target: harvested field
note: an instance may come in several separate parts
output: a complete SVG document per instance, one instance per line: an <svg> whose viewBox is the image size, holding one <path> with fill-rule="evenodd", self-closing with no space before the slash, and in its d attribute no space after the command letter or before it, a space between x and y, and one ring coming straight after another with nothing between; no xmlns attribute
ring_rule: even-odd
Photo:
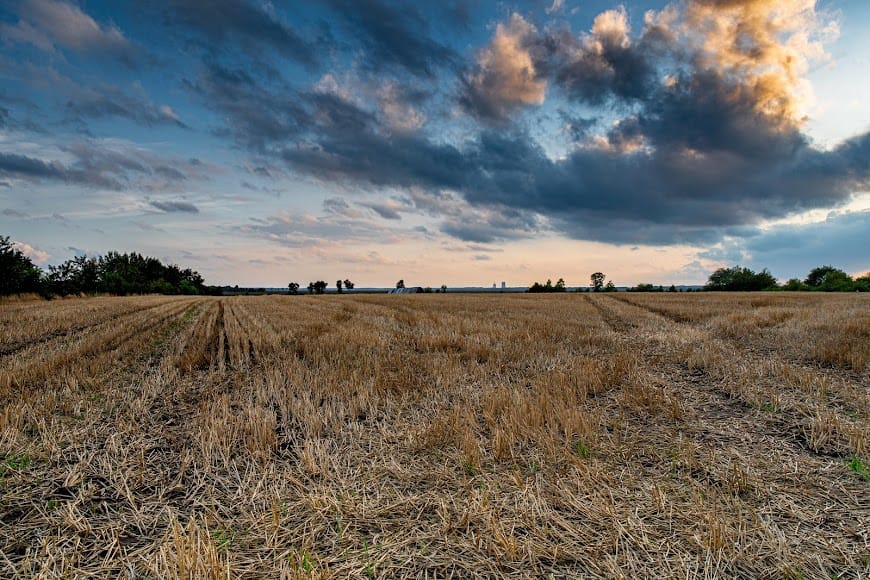
<svg viewBox="0 0 870 580"><path fill-rule="evenodd" d="M862 294L681 294L445 295L191 298L139 297L0 303L0 577L221 577L676 577L858 578L870 575L870 299Z"/></svg>

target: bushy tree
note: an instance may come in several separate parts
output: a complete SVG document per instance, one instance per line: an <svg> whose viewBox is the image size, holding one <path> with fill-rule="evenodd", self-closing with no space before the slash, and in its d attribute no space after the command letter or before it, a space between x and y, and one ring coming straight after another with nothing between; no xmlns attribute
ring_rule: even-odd
<svg viewBox="0 0 870 580"><path fill-rule="evenodd" d="M590 275L590 286L593 292L599 292L604 288L605 275L601 272L596 272Z"/></svg>
<svg viewBox="0 0 870 580"><path fill-rule="evenodd" d="M396 284L396 288L398 289L402 289L405 288L405 283L403 279L400 279Z"/></svg>
<svg viewBox="0 0 870 580"><path fill-rule="evenodd" d="M8 236L0 236L0 295L42 292L43 288L41 270L33 264L30 258L25 255L15 246Z"/></svg>
<svg viewBox="0 0 870 580"><path fill-rule="evenodd" d="M825 265L812 269L804 281L805 284L812 289L830 292L837 292L852 291L854 288L854 282L848 274L842 270L829 265Z"/></svg>
<svg viewBox="0 0 870 580"><path fill-rule="evenodd" d="M300 286L298 283L294 282L290 282L288 286L289 294L293 295L297 295Z"/></svg>
<svg viewBox="0 0 870 580"><path fill-rule="evenodd" d="M343 285L342 279L341 281L340 279L336 281L337 294L338 293L342 293Z"/></svg>
<svg viewBox="0 0 870 580"><path fill-rule="evenodd" d="M629 292L657 292L659 291L657 287L650 283L641 283L634 287L629 289Z"/></svg>
<svg viewBox="0 0 870 580"><path fill-rule="evenodd" d="M355 289L354 288L354 284L351 280L347 279L346 278L343 282L345 288L349 290Z"/></svg>
<svg viewBox="0 0 870 580"><path fill-rule="evenodd" d="M786 291L798 291L809 290L809 287L804 284L800 279L794 278L790 278L781 288Z"/></svg>
<svg viewBox="0 0 870 580"><path fill-rule="evenodd" d="M551 279L548 279L544 285L538 282L534 282L526 292L533 293L541 293L564 292L566 291L565 279L559 278L554 285Z"/></svg>
<svg viewBox="0 0 870 580"><path fill-rule="evenodd" d="M735 265L733 268L720 268L710 275L708 282L705 286L705 290L724 291L756 291L770 289L776 287L776 280L766 268L757 273L748 268Z"/></svg>
<svg viewBox="0 0 870 580"><path fill-rule="evenodd" d="M854 289L861 292L870 292L870 272L856 278L854 281Z"/></svg>

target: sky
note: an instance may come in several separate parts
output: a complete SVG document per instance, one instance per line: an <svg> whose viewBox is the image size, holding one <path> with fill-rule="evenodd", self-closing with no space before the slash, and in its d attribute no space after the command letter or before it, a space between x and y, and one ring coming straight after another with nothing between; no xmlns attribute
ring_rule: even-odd
<svg viewBox="0 0 870 580"><path fill-rule="evenodd" d="M870 19L867 0L702 0L654 1L554 0L403 2L384 0L129 0L0 0L0 229L41 267L112 250L138 252L200 271L208 283L271 286L350 278L359 286L390 286L401 277L409 286L520 285L562 277L570 285L589 285L589 273L602 270L617 285L703 283L715 268L738 264L771 271L777 278L804 277L812 267L830 263L856 275L870 270Z"/></svg>

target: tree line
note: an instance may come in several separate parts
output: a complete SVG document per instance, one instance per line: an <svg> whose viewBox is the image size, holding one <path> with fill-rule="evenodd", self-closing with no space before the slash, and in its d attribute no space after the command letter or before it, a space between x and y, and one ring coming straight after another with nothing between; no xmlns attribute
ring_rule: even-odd
<svg viewBox="0 0 870 580"><path fill-rule="evenodd" d="M172 264L166 265L156 258L144 256L135 252L123 253L112 251L103 256L92 257L80 256L68 260L56 266L49 266L47 272L39 268L5 236L0 236L0 295L35 293L46 297L104 293L116 295L143 294L183 294L187 295L219 293L219 289L205 285L203 278L198 272Z"/></svg>
<svg viewBox="0 0 870 580"><path fill-rule="evenodd" d="M748 268L735 265L729 268L720 268L710 275L704 290L717 291L758 291L762 290L773 291L778 290L783 291L870 292L870 272L854 279L844 271L829 265L820 266L812 269L804 280L792 278L782 285L778 285L776 280L766 268L757 273Z"/></svg>
<svg viewBox="0 0 870 580"><path fill-rule="evenodd" d="M707 283L699 290L710 291L778 291L870 292L870 272L854 279L842 270L829 265L821 266L812 269L804 280L796 278L789 279L785 284L779 285L771 273L766 269L756 272L748 268L737 266L718 269L709 276ZM617 290L612 281L606 281L606 276L601 272L591 273L589 288L578 288L577 292L613 292ZM567 291L564 279L560 278L554 285L549 278L544 285L535 281L526 292L535 293L560 292ZM642 283L626 290L630 292L678 292L676 286L672 285L666 290L661 284L657 286L649 283Z"/></svg>

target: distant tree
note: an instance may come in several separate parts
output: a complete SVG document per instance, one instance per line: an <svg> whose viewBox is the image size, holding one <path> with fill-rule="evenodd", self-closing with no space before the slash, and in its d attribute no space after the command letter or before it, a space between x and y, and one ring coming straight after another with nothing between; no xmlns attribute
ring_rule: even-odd
<svg viewBox="0 0 870 580"><path fill-rule="evenodd" d="M803 283L808 286L816 288L821 286L828 274L835 272L844 274L846 273L830 265L817 267L812 269Z"/></svg>
<svg viewBox="0 0 870 580"><path fill-rule="evenodd" d="M289 294L293 295L297 295L300 286L298 283L294 282L290 282L288 286L289 292Z"/></svg>
<svg viewBox="0 0 870 580"><path fill-rule="evenodd" d="M859 277L855 278L854 283L854 290L862 292L870 292L870 272L869 272Z"/></svg>
<svg viewBox="0 0 870 580"><path fill-rule="evenodd" d="M396 284L396 288L398 289L402 289L405 288L405 283L403 279L400 279Z"/></svg>
<svg viewBox="0 0 870 580"><path fill-rule="evenodd" d="M616 292L617 290L613 282L612 281L608 281L605 286L603 290L603 292Z"/></svg>
<svg viewBox="0 0 870 580"><path fill-rule="evenodd" d="M355 289L354 288L354 284L351 280L347 279L345 279L343 283L344 283L344 287L349 290Z"/></svg>
<svg viewBox="0 0 870 580"><path fill-rule="evenodd" d="M33 264L32 260L13 244L9 237L0 236L0 295L41 292L43 288L41 270Z"/></svg>
<svg viewBox="0 0 870 580"><path fill-rule="evenodd" d="M830 292L851 291L854 289L854 282L851 277L844 271L829 265L812 269L804 281L804 283L812 289Z"/></svg>
<svg viewBox="0 0 870 580"><path fill-rule="evenodd" d="M677 292L677 288L673 284L669 287L668 292Z"/></svg>
<svg viewBox="0 0 870 580"><path fill-rule="evenodd" d="M591 285L592 291L596 292L600 292L604 286L605 276L602 272L596 272L590 275Z"/></svg>
<svg viewBox="0 0 870 580"><path fill-rule="evenodd" d="M315 294L324 294L327 287L327 282L320 280L312 283L312 287Z"/></svg>
<svg viewBox="0 0 870 580"><path fill-rule="evenodd" d="M731 268L720 268L710 275L708 282L703 289L707 290L734 291L756 291L776 288L776 280L766 268L757 273L746 267L735 266Z"/></svg>
<svg viewBox="0 0 870 580"><path fill-rule="evenodd" d="M781 288L786 291L796 291L809 290L809 287L803 283L800 279L794 278L790 278Z"/></svg>
<svg viewBox="0 0 870 580"><path fill-rule="evenodd" d="M554 286L552 279L548 279L544 285L536 281L528 288L527 292L532 293L541 293L564 292L566 291L565 283L563 279L559 278Z"/></svg>
<svg viewBox="0 0 870 580"><path fill-rule="evenodd" d="M338 293L342 293L343 283L340 279L336 281L337 294Z"/></svg>
<svg viewBox="0 0 870 580"><path fill-rule="evenodd" d="M308 290L308 294L314 294L314 291L315 287L314 282L310 282L307 288Z"/></svg>
<svg viewBox="0 0 870 580"><path fill-rule="evenodd" d="M441 287L441 291L442 293L446 293L447 292L447 288L446 284L442 284Z"/></svg>

